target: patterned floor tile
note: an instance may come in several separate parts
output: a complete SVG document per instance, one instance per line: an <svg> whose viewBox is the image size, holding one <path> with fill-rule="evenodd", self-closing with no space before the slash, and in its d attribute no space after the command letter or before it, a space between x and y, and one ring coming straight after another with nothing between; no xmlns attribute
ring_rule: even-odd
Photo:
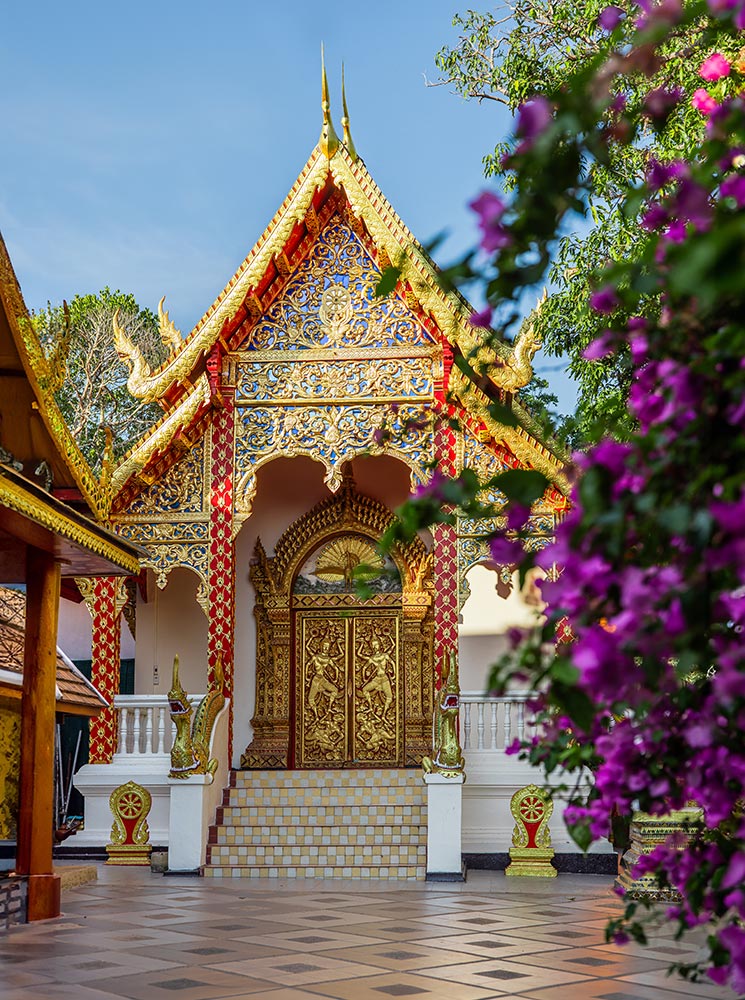
<svg viewBox="0 0 745 1000"><path fill-rule="evenodd" d="M281 880L258 887L241 880L217 885L210 880L164 879L147 871L101 868L99 883L63 893L63 918L17 928L0 940L1 1000L249 1000L385 1000L389 997L412 997L416 1000L690 1000L732 1000L732 994L706 984L695 986L664 976L669 961L695 952L696 940L681 953L669 930L661 931L650 949L606 945L603 930L609 914L619 912L621 903L609 893L609 878L561 876L553 882L507 879L498 873L472 872L467 883L452 885L371 881L363 887L349 880L304 882Z"/></svg>

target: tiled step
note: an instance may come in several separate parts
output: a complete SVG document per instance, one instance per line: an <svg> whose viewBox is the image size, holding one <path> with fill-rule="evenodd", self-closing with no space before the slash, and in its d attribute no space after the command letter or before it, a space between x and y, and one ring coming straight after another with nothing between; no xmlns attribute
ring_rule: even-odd
<svg viewBox="0 0 745 1000"><path fill-rule="evenodd" d="M311 843L322 845L331 844L352 845L364 842L395 844L418 842L423 833L426 838L426 828L421 823L386 826L382 824L374 825L312 825L294 826L228 825L221 822L216 829L217 844L253 844L298 846Z"/></svg>
<svg viewBox="0 0 745 1000"><path fill-rule="evenodd" d="M420 771L413 769L334 770L330 771L233 771L215 822L211 828L204 874L208 877L364 877L423 878L426 864L426 797Z"/></svg>
<svg viewBox="0 0 745 1000"><path fill-rule="evenodd" d="M300 825L307 827L345 826L352 825L359 826L420 825L426 822L426 810L424 805L363 806L338 805L334 806L310 805L306 806L288 805L272 807L265 804L254 807L231 805L218 808L216 820L218 825L261 826L277 825L282 826Z"/></svg>
<svg viewBox="0 0 745 1000"><path fill-rule="evenodd" d="M426 848L425 844L381 844L321 845L313 843L295 846L280 845L209 845L209 863L218 865L319 867L334 866L414 865L425 862Z"/></svg>
<svg viewBox="0 0 745 1000"><path fill-rule="evenodd" d="M207 865L203 871L204 877L217 878L236 878L240 877L257 878L365 878L424 879L426 872L425 864L414 866L397 866L393 867L379 866L368 867L360 866L341 867L337 866L313 867L276 867Z"/></svg>
<svg viewBox="0 0 745 1000"><path fill-rule="evenodd" d="M353 786L391 787L400 786L422 786L421 768L371 769L360 769L346 768L342 769L316 771L306 770L236 770L231 773L231 786L236 787L248 786L254 789L265 787L272 788L283 787L324 787L337 788L342 785Z"/></svg>

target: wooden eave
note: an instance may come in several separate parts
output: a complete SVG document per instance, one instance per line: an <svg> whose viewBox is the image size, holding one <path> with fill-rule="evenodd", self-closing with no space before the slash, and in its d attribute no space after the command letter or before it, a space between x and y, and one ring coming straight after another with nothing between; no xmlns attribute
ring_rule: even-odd
<svg viewBox="0 0 745 1000"><path fill-rule="evenodd" d="M105 493L80 451L56 403L51 387L53 380L47 359L36 335L3 239L0 233L0 443L22 466L25 477L32 479L41 462L47 462L53 476L53 487L69 498L79 496L95 517L103 517L107 506Z"/></svg>
<svg viewBox="0 0 745 1000"><path fill-rule="evenodd" d="M20 583L26 580L26 547L31 546L47 552L60 562L63 577L85 576L138 575L139 561L144 552L137 546L123 540L46 492L8 465L0 465L0 579L7 583Z"/></svg>

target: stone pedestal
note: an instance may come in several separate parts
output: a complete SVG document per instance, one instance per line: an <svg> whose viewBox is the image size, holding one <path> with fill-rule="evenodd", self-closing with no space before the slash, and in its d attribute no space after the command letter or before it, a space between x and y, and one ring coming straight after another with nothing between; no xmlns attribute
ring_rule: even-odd
<svg viewBox="0 0 745 1000"><path fill-rule="evenodd" d="M695 807L691 807L662 815L654 816L640 812L634 813L630 829L631 845L622 858L620 873L616 883L631 898L645 897L658 900L674 901L680 898L679 893L673 888L660 889L653 874L647 874L634 877L633 869L642 856L650 853L658 846L665 843L671 837L677 837L676 845L682 850L686 847L689 837L687 828L701 818L701 810Z"/></svg>
<svg viewBox="0 0 745 1000"><path fill-rule="evenodd" d="M181 872L195 873L205 863L208 829L214 813L213 798L211 793L214 777L210 774L197 774L185 779L169 778L170 800L168 872L174 874Z"/></svg>
<svg viewBox="0 0 745 1000"><path fill-rule="evenodd" d="M465 881L465 867L462 861L461 840L462 810L462 793L465 776L445 777L437 773L430 773L423 776L427 789L427 856L426 879L430 881Z"/></svg>

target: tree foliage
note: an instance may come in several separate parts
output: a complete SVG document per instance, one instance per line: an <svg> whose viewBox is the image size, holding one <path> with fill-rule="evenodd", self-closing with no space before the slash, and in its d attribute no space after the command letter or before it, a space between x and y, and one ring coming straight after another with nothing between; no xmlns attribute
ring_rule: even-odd
<svg viewBox="0 0 745 1000"><path fill-rule="evenodd" d="M577 414L560 429L571 445L595 439L602 430L614 425L619 436L627 434L631 426L625 404L630 384L628 353L621 349L614 361L598 366L583 359L583 349L603 331L603 317L587 308L592 275L608 263L637 257L645 240L637 212L631 211L624 195L628 184L641 184L651 157L663 161L694 156L705 131L702 116L687 100L672 101L669 95L679 93L690 97L700 86L698 52L711 31L720 32L715 45L734 61L741 43L726 32L694 18L678 23L660 45L648 51L648 63L618 77L609 68L612 98L637 119L632 142L621 120L602 122L608 141L604 161L588 160L581 218L555 234L549 278L551 293L535 320L547 354L566 358L579 389ZM457 45L443 48L435 58L443 80L466 98L500 101L512 111L533 96L561 91L581 68L592 64L604 47L606 34L598 21L607 4L601 0L503 0L492 13L470 11L453 19L460 35ZM505 157L521 140L501 142L485 156L486 175L500 178L507 191L515 181ZM620 47L629 43L634 31L634 17L624 17L616 29ZM618 9L632 14L637 5L627 0ZM641 302L641 311L654 307L654 302Z"/></svg>
<svg viewBox="0 0 745 1000"><path fill-rule="evenodd" d="M113 348L112 321L115 311L120 309L120 320L150 363L155 367L165 361L166 351L159 333L158 318L151 310L139 306L133 295L106 287L97 294L76 295L68 304L48 307L32 316L33 323L55 372L57 386L55 398L84 456L95 471L100 471L105 445L104 427L110 428L113 438L114 457L119 458L163 413L156 404L141 402L130 395L126 387L128 371Z"/></svg>
<svg viewBox="0 0 745 1000"><path fill-rule="evenodd" d="M521 749L531 761L560 776L593 773L591 786L564 786L572 802L564 815L579 846L608 835L612 816L639 810L659 816L694 802L701 812L685 850L674 836L638 862L631 875L651 874L662 889L679 892L679 901L654 917L671 921L678 939L694 927L706 927L708 947L703 959L676 968L694 981L705 975L745 996L745 643L745 286L745 59L731 57L745 42L745 0L641 0L632 6L603 8L597 51L551 90L520 105L508 161L514 183L509 198L485 191L475 202L485 262L480 276L501 337L516 313L514 304L550 264L553 243L591 204L604 171L617 187L617 216L637 227L633 254L605 258L588 278L587 314L597 320L598 335L583 350L588 369L617 368L628 384L626 441L608 435L576 458L571 511L557 529L556 541L537 554L521 552L531 504L542 488L534 471L513 470L492 482L506 497L508 532L490 538L495 563L545 569L546 624L496 667L490 684L500 689L516 674L536 691L539 733ZM411 532L426 523L440 502L472 508L480 487L469 473L453 483L437 475L410 504L401 523ZM685 121L696 113L698 145L658 160L646 137L665 135L670 119ZM617 942L646 940L645 905L632 900L606 933ZM644 174L621 171L622 148L644 159ZM663 71L671 78L698 76L695 91L659 84ZM674 47L695 37L695 56ZM554 645L569 623L573 641ZM687 59L685 70L664 63Z"/></svg>

